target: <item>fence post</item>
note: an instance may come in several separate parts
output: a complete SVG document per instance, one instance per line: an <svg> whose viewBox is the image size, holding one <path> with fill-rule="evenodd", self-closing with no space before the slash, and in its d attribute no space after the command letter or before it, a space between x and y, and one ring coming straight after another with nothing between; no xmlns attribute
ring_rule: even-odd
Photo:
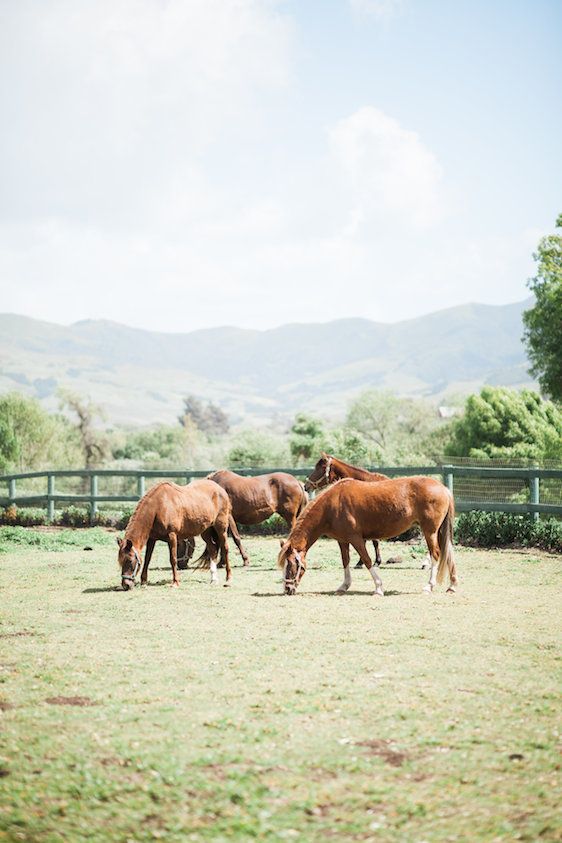
<svg viewBox="0 0 562 843"><path fill-rule="evenodd" d="M454 480L453 465L443 465L443 480L445 485L453 495L454 491Z"/></svg>
<svg viewBox="0 0 562 843"><path fill-rule="evenodd" d="M540 491L539 478L536 474L530 476L530 500L531 504L540 504ZM540 517L540 513L535 511L531 513L533 521L538 521Z"/></svg>
<svg viewBox="0 0 562 843"><path fill-rule="evenodd" d="M90 478L90 494L91 498L90 503L90 523L91 525L95 524L96 517L97 511L97 503L96 499L98 494L98 476L94 474Z"/></svg>
<svg viewBox="0 0 562 843"><path fill-rule="evenodd" d="M9 481L9 488L8 492L10 505L13 505L15 500L16 494L16 479L12 477Z"/></svg>
<svg viewBox="0 0 562 843"><path fill-rule="evenodd" d="M55 491L55 475L49 474L47 478L47 519L50 523L54 520L55 510L55 502L53 498Z"/></svg>
<svg viewBox="0 0 562 843"><path fill-rule="evenodd" d="M145 493L145 479L144 475L139 475L137 479L137 493L139 497L139 499L143 497Z"/></svg>

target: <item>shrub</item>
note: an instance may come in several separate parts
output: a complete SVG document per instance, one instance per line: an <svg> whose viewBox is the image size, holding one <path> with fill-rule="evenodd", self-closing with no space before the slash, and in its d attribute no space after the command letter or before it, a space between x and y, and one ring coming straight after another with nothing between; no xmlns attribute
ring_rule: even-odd
<svg viewBox="0 0 562 843"><path fill-rule="evenodd" d="M562 521L555 518L543 518L537 521L532 520L528 515L519 515L508 513L475 511L461 514L456 521L455 534L457 543L478 547L499 547L513 545L528 547L536 547L553 552L562 552Z"/></svg>

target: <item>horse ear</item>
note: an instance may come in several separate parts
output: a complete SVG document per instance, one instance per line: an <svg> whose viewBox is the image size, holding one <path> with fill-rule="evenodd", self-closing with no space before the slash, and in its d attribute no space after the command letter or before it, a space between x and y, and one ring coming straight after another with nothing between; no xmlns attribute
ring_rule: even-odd
<svg viewBox="0 0 562 843"><path fill-rule="evenodd" d="M116 536L116 542L121 549L122 546L122 539L120 537Z"/></svg>
<svg viewBox="0 0 562 843"><path fill-rule="evenodd" d="M283 548L285 543L281 538L280 541L280 547Z"/></svg>
<svg viewBox="0 0 562 843"><path fill-rule="evenodd" d="M132 547L132 542L130 539L126 539L128 540L124 541L124 546L127 551L129 551Z"/></svg>
<svg viewBox="0 0 562 843"><path fill-rule="evenodd" d="M321 452L321 458L326 459L328 458L328 456L326 452Z"/></svg>

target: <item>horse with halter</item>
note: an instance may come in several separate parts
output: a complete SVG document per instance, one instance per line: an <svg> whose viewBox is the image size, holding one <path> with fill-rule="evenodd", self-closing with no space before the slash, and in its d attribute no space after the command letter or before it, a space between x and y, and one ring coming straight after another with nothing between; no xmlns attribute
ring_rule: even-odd
<svg viewBox="0 0 562 843"><path fill-rule="evenodd" d="M252 476L242 476L228 470L220 470L208 475L207 479L212 480L226 491L231 501L233 519L236 524L249 525L259 524L276 512L282 516L291 530L297 518L308 503L308 496L302 483L292 475L282 472ZM245 565L249 565L249 558L242 544L237 530L230 529Z"/></svg>
<svg viewBox="0 0 562 843"><path fill-rule="evenodd" d="M200 534L205 542L211 565L211 583L216 582L216 557L219 550L221 560L226 568L226 586L232 577L228 557L227 533L230 527L235 527L231 513L231 505L227 494L216 484L207 480L200 480L183 487L165 480L154 486L142 497L129 521L123 539L116 539L119 546L118 563L121 569L121 582L124 590L131 589L142 566L141 585L147 584L149 566L156 541L164 541L168 543L173 586L179 586L177 567L177 547L179 541L191 539ZM146 545L144 565L141 560L141 552Z"/></svg>
<svg viewBox="0 0 562 843"><path fill-rule="evenodd" d="M323 489L341 479L350 478L372 483L390 479L386 475L366 470L349 464L323 451L310 476L305 481L305 490L310 491ZM379 546L379 542L375 540L373 544L375 551L375 565L380 566L382 561ZM360 558L355 567L360 568L364 565Z"/></svg>
<svg viewBox="0 0 562 843"><path fill-rule="evenodd" d="M341 479L317 497L300 516L280 552L277 562L284 572L284 592L293 596L306 570L306 553L322 534L338 541L344 569L344 580L337 592L344 593L352 585L349 567L349 545L353 546L370 572L375 584L375 595L384 596L382 582L370 558L365 544L366 540L387 539L397 536L416 523L421 526L432 561L429 581L423 590L430 592L443 580L447 568L449 572L449 592L455 592L457 581L452 542L452 534L454 515L454 500L448 489L436 480L426 477L407 477L375 483L366 483L352 479Z"/></svg>

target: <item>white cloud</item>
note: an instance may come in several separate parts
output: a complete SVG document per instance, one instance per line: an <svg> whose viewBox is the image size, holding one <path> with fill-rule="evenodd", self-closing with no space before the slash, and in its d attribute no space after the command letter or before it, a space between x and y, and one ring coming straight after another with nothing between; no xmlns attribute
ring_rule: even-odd
<svg viewBox="0 0 562 843"><path fill-rule="evenodd" d="M2 112L9 130L0 135L0 161L3 168L0 218L56 216L131 227L150 216L154 201L173 186L189 196L192 175L210 149L244 137L252 141L260 129L261 113L256 104L285 88L290 78L291 21L266 0L99 0L95 3L77 3L73 0L52 0L46 10L44 0L21 0L4 14L0 45L1 75L10 82L2 89Z"/></svg>
<svg viewBox="0 0 562 843"><path fill-rule="evenodd" d="M395 120L371 105L360 109L349 117L342 120L330 131L332 150L345 175L352 205L348 230L358 232L370 222L378 223L390 214L400 221L405 221L422 227L432 225L443 213L443 200L440 183L442 178L441 168L435 157L415 132L405 129Z"/></svg>
<svg viewBox="0 0 562 843"><path fill-rule="evenodd" d="M402 11L403 5L403 0L348 0L353 11L360 14L369 15L379 19L385 19L393 16Z"/></svg>

